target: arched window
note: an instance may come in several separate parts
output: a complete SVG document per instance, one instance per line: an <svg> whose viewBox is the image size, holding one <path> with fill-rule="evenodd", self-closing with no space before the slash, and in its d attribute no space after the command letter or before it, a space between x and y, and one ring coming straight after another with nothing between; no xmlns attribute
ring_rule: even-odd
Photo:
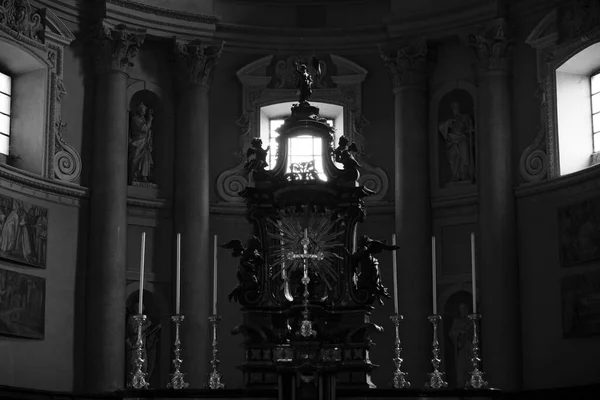
<svg viewBox="0 0 600 400"><path fill-rule="evenodd" d="M575 54L556 69L557 128L559 149L560 175L564 175L579 171L597 163L597 157L596 152L600 150L600 113L600 97L598 93L600 89L598 70L600 66L600 43L596 43Z"/></svg>
<svg viewBox="0 0 600 400"><path fill-rule="evenodd" d="M293 102L283 102L267 106L261 107L260 130L260 136L264 146L270 146L270 149L267 169L272 169L276 164L278 155L277 130L284 122L289 115ZM314 161L318 174L321 179L326 179L323 168L323 162L321 152L321 138L305 135L296 137L290 139L288 159L288 170L292 163L300 163ZM320 102L311 102L311 105L319 108L321 116L327 119L328 124L335 128L334 147L343 132L343 122L344 110L343 106Z"/></svg>

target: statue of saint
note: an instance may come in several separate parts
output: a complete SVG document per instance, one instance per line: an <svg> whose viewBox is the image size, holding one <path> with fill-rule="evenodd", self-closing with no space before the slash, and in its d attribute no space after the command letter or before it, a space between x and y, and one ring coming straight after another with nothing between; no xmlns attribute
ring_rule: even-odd
<svg viewBox="0 0 600 400"><path fill-rule="evenodd" d="M458 102L452 102L451 107L453 116L439 125L439 130L446 143L447 158L450 164L451 170L450 182L461 182L473 180L473 161L471 155L471 151L473 140L474 129L472 120L469 115L460 113L460 108Z"/></svg>
<svg viewBox="0 0 600 400"><path fill-rule="evenodd" d="M294 62L295 69L299 75L298 87L299 101L300 105L307 102L308 98L312 95L312 90L314 82L313 78L308 71L308 66L304 63ZM312 66L316 73L316 75L318 78L321 74L320 62L317 58L313 56L311 60Z"/></svg>
<svg viewBox="0 0 600 400"><path fill-rule="evenodd" d="M143 102L140 102L135 109L130 118L129 139L129 156L130 182L153 183L153 135L152 131L153 115L153 110L149 110Z"/></svg>
<svg viewBox="0 0 600 400"><path fill-rule="evenodd" d="M469 378L469 373L471 370L472 344L473 336L473 323L468 317L469 311L468 306L464 303L460 303L458 307L459 316L454 319L451 328L449 332L449 336L454 348L455 354L456 383L458 388L464 388L466 383Z"/></svg>
<svg viewBox="0 0 600 400"><path fill-rule="evenodd" d="M393 245L388 245L382 241L374 240L365 235L358 240L358 249L351 257L355 273L354 281L357 288L365 290L376 298L381 305L383 304L382 296L391 300L391 296L382 281L380 268L378 259L373 255L380 253L384 250L389 251L399 250L399 246Z"/></svg>
<svg viewBox="0 0 600 400"><path fill-rule="evenodd" d="M142 358L144 361L141 371L147 373L146 381L150 381L155 369L157 358L157 350L159 338L159 333L161 328L161 324L153 324L148 317L145 322L142 328ZM131 308L127 310L126 341L127 360L126 369L127 382L130 382L131 373L135 370L136 366L135 362L136 358L137 342L137 325L133 317L138 311L139 303L136 301Z"/></svg>

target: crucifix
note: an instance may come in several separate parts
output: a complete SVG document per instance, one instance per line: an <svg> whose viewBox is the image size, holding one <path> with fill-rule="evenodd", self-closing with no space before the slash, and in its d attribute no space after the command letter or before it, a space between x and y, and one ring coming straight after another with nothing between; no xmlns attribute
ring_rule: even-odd
<svg viewBox="0 0 600 400"><path fill-rule="evenodd" d="M309 311L308 306L309 293L308 288L310 281L308 274L308 260L310 259L322 261L325 258L323 252L318 252L314 254L309 254L308 249L310 242L308 238L308 231L305 227L304 232L304 236L300 243L303 247L303 252L299 254L291 252L287 254L287 260L302 259L303 261L303 277L301 281L304 286L304 299L303 304L305 308L303 312L304 319L301 324L301 329L300 333L303 337L316 336L316 332L312 328L312 322L308 318Z"/></svg>

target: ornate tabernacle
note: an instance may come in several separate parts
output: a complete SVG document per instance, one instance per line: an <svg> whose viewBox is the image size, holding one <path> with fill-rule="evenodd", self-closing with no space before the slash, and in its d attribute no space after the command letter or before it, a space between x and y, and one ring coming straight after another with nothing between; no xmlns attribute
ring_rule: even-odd
<svg viewBox="0 0 600 400"><path fill-rule="evenodd" d="M221 247L233 249L233 255L241 258L238 273L239 285L231 292L230 299L242 305L243 321L232 332L244 336L245 360L241 367L246 388L278 388L285 398L291 398L292 389L297 399L319 396L328 399L336 388L372 388L371 373L375 367L369 359L372 332L381 332L383 328L369 321L374 302L388 293L379 280L377 261L372 255L359 252L357 246L356 227L366 216L363 198L374 192L358 184L359 166L352 154L357 148L342 136L334 149L335 130L319 114L319 109L305 101L310 95L310 81L301 81L299 87L301 95L300 103L293 106L291 115L278 130L278 155L276 165L270 170L266 170L266 154L270 149L262 149L262 142L256 140L248 153L247 169L253 176L252 183L239 194L246 199L248 219L254 226L254 234L245 245L236 239ZM319 150L299 162L292 157L291 147L299 144L298 140L309 140ZM300 79L306 78L299 67Z"/></svg>

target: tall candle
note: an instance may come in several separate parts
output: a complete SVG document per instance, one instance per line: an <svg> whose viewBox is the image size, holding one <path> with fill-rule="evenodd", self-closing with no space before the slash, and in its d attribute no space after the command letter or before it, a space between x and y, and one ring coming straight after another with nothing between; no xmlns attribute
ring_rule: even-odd
<svg viewBox="0 0 600 400"><path fill-rule="evenodd" d="M214 268L213 277L213 315L217 316L217 235L214 235L214 265L213 270Z"/></svg>
<svg viewBox="0 0 600 400"><path fill-rule="evenodd" d="M394 304L395 314L399 314L398 297L398 289L397 266L397 253L396 255L397 250L393 250L392 257L393 255L393 270L394 292ZM395 246L396 244L396 234L392 234L392 245Z"/></svg>
<svg viewBox="0 0 600 400"><path fill-rule="evenodd" d="M144 284L145 252L145 237L146 233L144 231L141 237L141 251L140 268L139 291L138 310L138 314L143 314L143 296Z"/></svg>
<svg viewBox="0 0 600 400"><path fill-rule="evenodd" d="M177 234L176 255L176 310L175 314L178 315L180 314L180 296L181 288L180 290L181 276L180 264L181 260L181 234L179 233Z"/></svg>
<svg viewBox="0 0 600 400"><path fill-rule="evenodd" d="M437 276L436 265L436 243L435 238L433 235L431 244L432 250L431 248L432 260L432 288L433 310L433 315L437 315L437 279L436 274Z"/></svg>
<svg viewBox="0 0 600 400"><path fill-rule="evenodd" d="M473 313L475 314L477 313L476 300L476 273L475 250L475 235L472 231L471 236L471 249L472 283L472 303Z"/></svg>

